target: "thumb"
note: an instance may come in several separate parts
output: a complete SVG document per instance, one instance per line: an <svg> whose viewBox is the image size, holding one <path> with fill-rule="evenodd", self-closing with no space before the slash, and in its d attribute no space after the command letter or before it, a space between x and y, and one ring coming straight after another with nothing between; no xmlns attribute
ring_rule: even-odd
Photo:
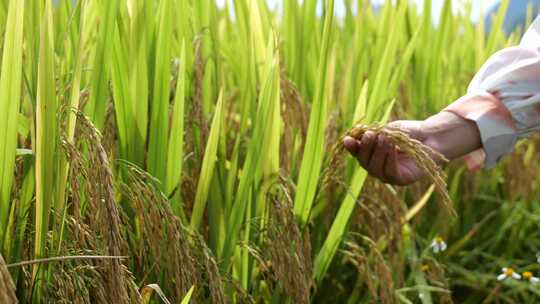
<svg viewBox="0 0 540 304"><path fill-rule="evenodd" d="M421 142L427 146L431 148L431 149L427 151L433 160L438 163L444 163L446 157L442 151L440 145L438 145L437 141L433 141L431 135L429 137L430 131L422 121L408 120L401 120L389 123L388 126L394 128L401 130L412 138L417 140Z"/></svg>
<svg viewBox="0 0 540 304"><path fill-rule="evenodd" d="M388 127L398 129L411 137L420 141L424 141L427 137L426 133L422 127L422 121L414 120L397 120L399 121L394 121L387 124Z"/></svg>

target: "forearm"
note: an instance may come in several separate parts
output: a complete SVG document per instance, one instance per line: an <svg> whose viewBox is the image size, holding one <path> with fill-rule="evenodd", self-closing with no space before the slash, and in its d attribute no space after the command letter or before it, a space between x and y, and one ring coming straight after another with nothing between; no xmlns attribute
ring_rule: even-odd
<svg viewBox="0 0 540 304"><path fill-rule="evenodd" d="M441 153L450 160L459 158L481 147L481 141L480 134L475 122L461 117L449 111L442 111L434 115L423 121L423 126L426 136L424 143Z"/></svg>

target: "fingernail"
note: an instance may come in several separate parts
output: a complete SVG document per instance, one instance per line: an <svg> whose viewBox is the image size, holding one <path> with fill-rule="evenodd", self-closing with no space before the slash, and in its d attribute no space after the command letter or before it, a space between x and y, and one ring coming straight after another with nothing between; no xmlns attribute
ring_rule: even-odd
<svg viewBox="0 0 540 304"><path fill-rule="evenodd" d="M346 136L343 141L345 148L351 152L355 152L357 147L357 143L356 139L353 138L349 136Z"/></svg>

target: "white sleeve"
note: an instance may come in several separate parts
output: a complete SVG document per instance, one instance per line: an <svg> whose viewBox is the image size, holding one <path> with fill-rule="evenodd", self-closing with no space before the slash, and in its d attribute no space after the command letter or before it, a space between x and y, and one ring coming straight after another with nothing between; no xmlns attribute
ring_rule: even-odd
<svg viewBox="0 0 540 304"><path fill-rule="evenodd" d="M540 15L535 20L523 37L520 45L504 49L492 55L480 69L470 83L467 94L444 109L476 122L480 132L483 148L470 154L466 159L471 168L482 166L491 167L501 158L512 151L518 139L540 129Z"/></svg>

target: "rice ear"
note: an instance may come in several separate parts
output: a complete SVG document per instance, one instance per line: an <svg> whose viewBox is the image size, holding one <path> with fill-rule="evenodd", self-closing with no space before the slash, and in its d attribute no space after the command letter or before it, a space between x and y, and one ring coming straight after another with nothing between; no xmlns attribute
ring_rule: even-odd
<svg viewBox="0 0 540 304"><path fill-rule="evenodd" d="M302 231L295 218L293 208L292 189L282 177L275 190L268 194L269 199L271 203L269 207L269 221L265 230L267 234L264 251L265 260L269 261L273 278L283 289L288 296L292 299L294 303L310 303L310 290L313 285L312 274L311 247L310 238L308 228Z"/></svg>
<svg viewBox="0 0 540 304"><path fill-rule="evenodd" d="M357 125L345 133L346 135L358 139L367 131L371 131L375 133L384 135L397 147L415 161L417 165L422 169L427 177L435 186L436 191L438 192L446 209L451 215L456 216L456 213L452 206L452 201L447 190L446 175L442 168L435 162L435 158L443 163L449 162L445 156L419 141L410 137L407 133L397 128L383 125L374 125L370 126L362 125ZM338 144L342 146L343 139Z"/></svg>

